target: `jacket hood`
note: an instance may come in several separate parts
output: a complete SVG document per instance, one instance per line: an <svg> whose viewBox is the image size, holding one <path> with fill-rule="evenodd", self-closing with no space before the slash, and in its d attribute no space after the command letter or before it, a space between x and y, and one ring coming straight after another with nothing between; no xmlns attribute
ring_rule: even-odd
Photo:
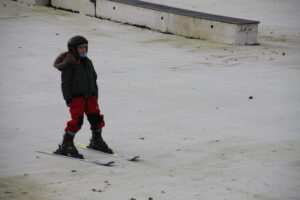
<svg viewBox="0 0 300 200"><path fill-rule="evenodd" d="M72 52L64 52L62 53L56 58L54 63L53 66L59 70L61 71L64 68L70 64L73 64L78 63L79 60L76 57Z"/></svg>

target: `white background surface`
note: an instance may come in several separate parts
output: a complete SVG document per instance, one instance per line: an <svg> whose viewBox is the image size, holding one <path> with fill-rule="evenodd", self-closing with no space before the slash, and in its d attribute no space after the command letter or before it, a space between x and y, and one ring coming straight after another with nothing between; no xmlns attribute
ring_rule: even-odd
<svg viewBox="0 0 300 200"><path fill-rule="evenodd" d="M193 199L212 200L227 199L234 200L249 199L276 200L300 198L300 138L299 134L300 126L300 70L299 45L300 41L299 12L299 1L228 1L224 4L219 1L174 1L174 6L262 21L259 30L259 46L229 46L160 33L80 15L41 7L28 7L24 4L3 0L0 4L0 34L1 38L0 63L0 114L0 195L1 199L131 199ZM100 103L107 125L104 130L104 138L116 152L141 155L142 161L133 163L80 149L87 159L116 160L116 166L109 168L34 153L36 149L55 150L62 137L69 115L60 91L60 72L51 67L55 57L61 52L66 50L66 41L78 33L89 39L89 56L93 61L99 76ZM87 143L91 134L86 118L83 128L76 137L76 141Z"/></svg>

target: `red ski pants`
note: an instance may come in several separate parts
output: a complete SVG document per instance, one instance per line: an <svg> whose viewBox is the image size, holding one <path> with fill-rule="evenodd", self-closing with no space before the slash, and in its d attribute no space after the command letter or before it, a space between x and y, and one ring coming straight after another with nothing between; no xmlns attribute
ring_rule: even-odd
<svg viewBox="0 0 300 200"><path fill-rule="evenodd" d="M72 99L72 101L70 105L70 108L71 120L67 122L67 126L64 131L70 131L75 133L79 131L80 130L83 123L84 116L84 112L85 113L89 122L91 126L91 130L95 130L103 128L105 126L104 117L104 116L100 114L100 111L96 97L92 96L87 98L80 97Z"/></svg>

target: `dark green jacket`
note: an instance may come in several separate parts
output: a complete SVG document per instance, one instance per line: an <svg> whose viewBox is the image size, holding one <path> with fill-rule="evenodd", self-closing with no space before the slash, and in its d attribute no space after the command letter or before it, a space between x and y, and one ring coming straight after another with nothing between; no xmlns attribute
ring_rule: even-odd
<svg viewBox="0 0 300 200"><path fill-rule="evenodd" d="M61 87L64 99L68 105L74 97L81 97L88 98L86 97L96 96L98 99L98 94L97 75L91 60L89 58L85 58L77 60L73 54L68 52L60 54L57 58L54 63L54 67L55 67L61 71Z"/></svg>

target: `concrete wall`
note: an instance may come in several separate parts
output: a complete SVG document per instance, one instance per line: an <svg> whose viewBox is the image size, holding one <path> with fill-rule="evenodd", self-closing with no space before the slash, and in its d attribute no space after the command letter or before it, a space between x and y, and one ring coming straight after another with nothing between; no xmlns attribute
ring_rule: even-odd
<svg viewBox="0 0 300 200"><path fill-rule="evenodd" d="M97 0L96 12L96 16L118 22L131 24L133 25L144 26L158 31L167 32L168 20L168 13L163 13L159 11L142 8L125 4L121 4L116 2L105 0Z"/></svg>
<svg viewBox="0 0 300 200"><path fill-rule="evenodd" d="M17 0L18 2L31 4L32 5L44 6L49 4L49 0Z"/></svg>
<svg viewBox="0 0 300 200"><path fill-rule="evenodd" d="M78 12L85 15L91 16L95 16L95 4L89 0L51 0L51 5L56 8L59 8L74 11L74 12Z"/></svg>
<svg viewBox="0 0 300 200"><path fill-rule="evenodd" d="M236 24L228 23L217 21L195 18L186 16L178 15L170 13L168 19L168 31L174 34L193 38L213 41L228 44L238 45L255 44L257 43L258 24Z"/></svg>
<svg viewBox="0 0 300 200"><path fill-rule="evenodd" d="M134 0L51 0L52 7L54 7L81 13L85 15L94 16L118 22L145 27L158 31L168 33L199 39L208 40L228 44L238 45L257 44L258 22L214 15L213 15L180 9ZM17 1L38 5L46 5L50 0L19 0Z"/></svg>
<svg viewBox="0 0 300 200"><path fill-rule="evenodd" d="M154 30L160 31L193 38L213 41L228 44L239 45L256 44L257 42L258 23L251 24L247 22L247 24L237 23L228 23L221 21L211 20L183 15L170 12L165 12L158 9L151 9L139 6L132 5L115 1L105 0L97 0L96 9L96 16L118 22L147 27Z"/></svg>

